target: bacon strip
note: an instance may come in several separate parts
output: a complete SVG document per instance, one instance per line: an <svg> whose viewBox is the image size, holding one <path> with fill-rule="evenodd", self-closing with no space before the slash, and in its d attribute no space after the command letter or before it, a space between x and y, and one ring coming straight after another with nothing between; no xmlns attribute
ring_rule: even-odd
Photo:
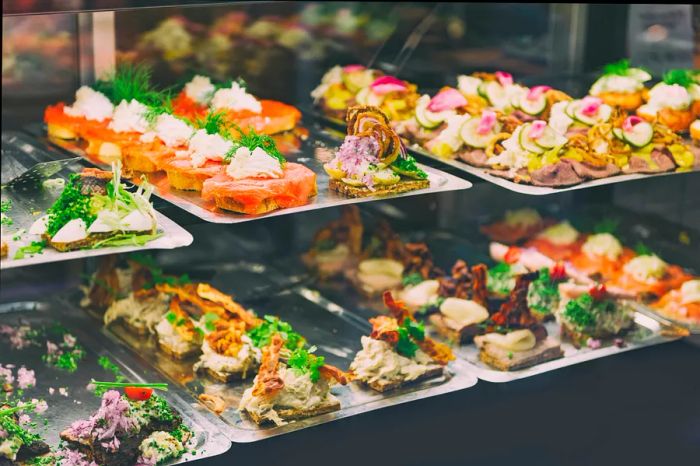
<svg viewBox="0 0 700 466"><path fill-rule="evenodd" d="M385 305L392 315L398 322L402 322L407 317L412 320L414 319L412 315L406 306L403 301L397 300L395 299L390 291L385 291L383 294L383 301Z"/></svg>
<svg viewBox="0 0 700 466"><path fill-rule="evenodd" d="M381 315L370 319L369 320L373 327L370 337L374 339L384 341L393 345L397 343L399 338L398 331L397 333L398 324L395 318Z"/></svg>
<svg viewBox="0 0 700 466"><path fill-rule="evenodd" d="M450 361L456 359L450 347L444 343L438 342L426 336L424 340L416 342L421 349L437 363L441 365L447 365Z"/></svg>
<svg viewBox="0 0 700 466"><path fill-rule="evenodd" d="M200 297L221 305L229 312L233 314L238 319L246 323L247 328L252 328L257 326L260 324L260 320L242 306L233 300L231 296L225 294L208 284L200 283L197 287L197 293Z"/></svg>
<svg viewBox="0 0 700 466"><path fill-rule="evenodd" d="M187 341L193 341L195 334L195 327L188 313L181 308L182 303L178 296L175 296L171 299L169 309L179 318L185 319L183 323L179 325L173 325L173 327L180 336Z"/></svg>
<svg viewBox="0 0 700 466"><path fill-rule="evenodd" d="M206 336L205 338L210 347L217 353L225 356L236 357L243 345L242 338L246 329L244 321L236 321L234 322L228 322L216 323L217 329Z"/></svg>
<svg viewBox="0 0 700 466"><path fill-rule="evenodd" d="M221 305L201 298L197 293L197 286L193 284L188 284L180 286L174 286L167 284L156 284L156 289L164 293L176 295L184 302L190 303L197 307L201 312L201 314L214 313L225 319L230 317L225 308Z"/></svg>
<svg viewBox="0 0 700 466"><path fill-rule="evenodd" d="M325 364L325 365L320 367L319 370L320 375L325 379L335 379L338 383L342 385L346 385L351 378L351 375L334 366Z"/></svg>
<svg viewBox="0 0 700 466"><path fill-rule="evenodd" d="M260 368L252 392L253 396L264 397L272 397L284 387L284 382L279 375L278 370L281 350L284 343L283 339L279 334L275 334L272 338L270 344L264 348Z"/></svg>
<svg viewBox="0 0 700 466"><path fill-rule="evenodd" d="M472 300L480 304L485 307L487 307L488 296L487 283L487 266L483 264L477 264L471 268L472 280Z"/></svg>

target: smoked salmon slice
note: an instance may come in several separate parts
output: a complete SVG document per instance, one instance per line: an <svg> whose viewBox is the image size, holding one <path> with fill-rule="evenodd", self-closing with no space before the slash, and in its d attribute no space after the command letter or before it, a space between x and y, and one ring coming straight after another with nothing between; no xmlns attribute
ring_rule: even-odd
<svg viewBox="0 0 700 466"><path fill-rule="evenodd" d="M70 116L64 112L65 107L65 103L57 103L59 104L47 106L44 113L44 121L47 125L49 130L49 134L64 139L74 139L83 136L87 131L91 129L95 130L106 129L110 120L106 119L102 121L91 120L81 117Z"/></svg>

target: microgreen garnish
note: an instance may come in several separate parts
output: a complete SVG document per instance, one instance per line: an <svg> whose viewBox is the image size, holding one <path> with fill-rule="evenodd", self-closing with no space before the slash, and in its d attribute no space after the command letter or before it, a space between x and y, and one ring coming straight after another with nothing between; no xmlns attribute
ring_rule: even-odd
<svg viewBox="0 0 700 466"><path fill-rule="evenodd" d="M267 154L276 159L282 164L286 163L286 160L277 147L273 138L270 135L258 134L251 126L246 134L237 124L231 124L232 128L238 133L237 139L227 132L227 138L233 142L233 145L223 158L226 160L230 160L239 148L244 147L248 148L251 152L257 148L263 149Z"/></svg>
<svg viewBox="0 0 700 466"><path fill-rule="evenodd" d="M593 226L593 232L597 234L603 233L607 233L614 234L617 229L619 224L619 220L611 218L605 218Z"/></svg>
<svg viewBox="0 0 700 466"><path fill-rule="evenodd" d="M164 391L168 391L168 383L139 383L117 382L109 382L97 381L91 378L90 384L96 387L118 388L133 387L138 387L151 388Z"/></svg>
<svg viewBox="0 0 700 466"><path fill-rule="evenodd" d="M156 90L151 81L151 69L144 65L136 65L125 63L117 65L114 71L95 83L94 89L104 94L115 106L124 100L128 102L135 100L147 106L157 106L161 105L163 97L162 93Z"/></svg>
<svg viewBox="0 0 700 466"><path fill-rule="evenodd" d="M210 312L203 315L203 322L204 326L207 330L211 332L215 330L216 328L216 321L218 321L220 317L217 313Z"/></svg>
<svg viewBox="0 0 700 466"><path fill-rule="evenodd" d="M285 341L285 347L291 350L304 346L306 340L299 333L295 332L290 324L279 319L278 317L266 315L260 325L248 331L247 334L255 347L261 348L267 346L274 335L279 333Z"/></svg>
<svg viewBox="0 0 700 466"><path fill-rule="evenodd" d="M165 114L173 115L172 96L170 93L163 93L161 102L159 104L148 107L146 112L144 115L144 119L151 125L155 124L156 121L159 116Z"/></svg>
<svg viewBox="0 0 700 466"><path fill-rule="evenodd" d="M527 302L529 307L535 311L544 314L550 313L558 304L560 297L558 285L561 280L557 280L552 277L548 268L544 268L539 271L538 277L530 283L527 295Z"/></svg>
<svg viewBox="0 0 700 466"><path fill-rule="evenodd" d="M512 271L512 267L503 261L495 266L488 269L487 276L487 287L489 291L499 294L507 294L511 292L515 285L515 275Z"/></svg>
<svg viewBox="0 0 700 466"><path fill-rule="evenodd" d="M47 211L48 216L47 225L47 233L50 237L54 235L65 225L71 220L76 219L83 219L87 227L95 220L96 216L92 211L91 201L90 196L81 192L82 183L78 174L71 174L61 194L51 207Z"/></svg>
<svg viewBox="0 0 700 466"><path fill-rule="evenodd" d="M396 350L398 353L407 357L413 357L419 348L415 341L422 341L425 337L425 332L423 324L411 320L407 316L397 329L399 337L396 346Z"/></svg>
<svg viewBox="0 0 700 466"><path fill-rule="evenodd" d="M406 275L402 278L402 285L405 287L413 285L416 285L424 281L424 280L421 274L417 272L413 272L413 273Z"/></svg>
<svg viewBox="0 0 700 466"><path fill-rule="evenodd" d="M43 241L33 241L28 245L20 247L15 253L14 258L16 260L25 258L26 255L31 255L38 254L42 253L47 243Z"/></svg>
<svg viewBox="0 0 700 466"><path fill-rule="evenodd" d="M677 84L685 88L691 87L690 86L695 83L693 74L690 70L680 69L672 69L663 74L663 83L670 85Z"/></svg>
<svg viewBox="0 0 700 466"><path fill-rule="evenodd" d="M287 360L287 365L296 371L301 374L309 374L309 377L313 383L318 381L320 374L319 369L325 364L325 358L322 356L317 356L312 353L317 349L314 345L307 350L303 348L297 348L291 353Z"/></svg>
<svg viewBox="0 0 700 466"><path fill-rule="evenodd" d="M417 179L426 179L428 176L426 172L419 168L414 157L408 154L399 157L390 165L390 168L401 175L402 175Z"/></svg>
<svg viewBox="0 0 700 466"><path fill-rule="evenodd" d="M639 256L649 255L653 255L653 251L647 246L643 243L641 242L637 242L634 249L636 254Z"/></svg>

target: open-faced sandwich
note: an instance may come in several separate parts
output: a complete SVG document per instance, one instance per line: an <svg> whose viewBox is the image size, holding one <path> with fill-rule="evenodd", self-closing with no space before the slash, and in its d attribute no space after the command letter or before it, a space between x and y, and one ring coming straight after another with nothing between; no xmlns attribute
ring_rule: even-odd
<svg viewBox="0 0 700 466"><path fill-rule="evenodd" d="M654 254L637 255L623 264L616 277L609 281L610 285L627 291L644 301L658 299L669 291L680 287L683 283L692 279L691 275L687 273L679 266L667 263Z"/></svg>
<svg viewBox="0 0 700 466"><path fill-rule="evenodd" d="M523 208L515 210L509 210L505 212L503 219L480 227L480 231L493 241L508 244L514 244L530 238L540 232L547 227L552 225L555 221L550 218L543 218L536 209L529 208Z"/></svg>
<svg viewBox="0 0 700 466"><path fill-rule="evenodd" d="M361 65L348 65L343 67L335 66L325 73L320 84L310 93L315 105L319 107L322 113L331 118L342 121L350 107L359 104L355 97L362 90L370 87L375 80L384 75L381 71L367 68Z"/></svg>
<svg viewBox="0 0 700 466"><path fill-rule="evenodd" d="M563 101L553 105L548 121L548 124L560 134L564 135L570 138L576 135L582 135L587 136L589 129L595 125L609 122L614 114L614 108L604 102L602 98L593 96L587 96L581 99L577 99L570 101Z"/></svg>
<svg viewBox="0 0 700 466"><path fill-rule="evenodd" d="M556 312L557 321L561 324L562 335L571 340L576 347L588 347L595 348L601 345L601 340L610 340L616 337L621 337L634 326L634 320L633 311L629 304L609 294L603 284L591 287L576 285L567 283L560 286L561 302Z"/></svg>
<svg viewBox="0 0 700 466"><path fill-rule="evenodd" d="M114 110L114 104L106 95L90 86L82 86L76 91L74 104L70 105L63 103L48 106L44 113L44 121L47 126L48 137L53 138L71 140L80 138L90 130L105 130L111 121Z"/></svg>
<svg viewBox="0 0 700 466"><path fill-rule="evenodd" d="M488 107L506 113L513 111L513 102L518 102L522 96L527 93L527 88L514 82L513 76L509 73L501 71L493 73L478 72L471 75L462 75L458 76L458 89L470 103L470 107L482 109Z"/></svg>
<svg viewBox="0 0 700 466"><path fill-rule="evenodd" d="M348 378L344 372L330 365L326 365L323 357L314 355L314 347L306 349L301 345L290 351L281 333L274 333L269 339L269 343L262 349L262 359L259 371L254 380L253 386L245 390L239 404L239 410L249 416L256 424L273 423L277 425L283 425L291 421L340 410L340 401L329 391L334 383L347 384Z"/></svg>
<svg viewBox="0 0 700 466"><path fill-rule="evenodd" d="M193 121L203 117L209 112L221 113L226 123L238 125L246 132L251 129L258 133L270 135L294 129L301 119L301 113L295 107L278 101L268 100L259 100L247 91L247 86L242 80L232 81L221 84L214 84L208 77L197 75L187 83L173 101L173 108L175 113Z"/></svg>
<svg viewBox="0 0 700 466"><path fill-rule="evenodd" d="M130 191L120 182L121 168L118 162L113 165L112 172L104 171L92 168L86 168L79 174L73 174L66 183L61 194L44 216L36 220L29 230L29 234L40 236L45 242L56 250L63 251L123 244L143 244L160 236L155 212L149 200L153 187L144 182L135 192Z"/></svg>
<svg viewBox="0 0 700 466"><path fill-rule="evenodd" d="M663 76L663 81L650 88L648 101L637 109L637 115L650 122L657 122L675 131L687 131L692 122L696 118L700 100L700 83L696 82L694 72L687 70L678 69L669 71Z"/></svg>
<svg viewBox="0 0 700 466"><path fill-rule="evenodd" d="M583 241L582 235L567 221L562 221L543 230L533 238L526 242L525 246L535 249L555 261L569 260L573 256L579 252Z"/></svg>
<svg viewBox="0 0 700 466"><path fill-rule="evenodd" d="M416 163L415 159L407 153L398 135L391 128L387 117L378 107L366 106L357 106L349 109L347 115L347 136L333 159L323 166L330 177L329 188L351 197L361 197L394 194L426 188L430 186L428 176Z"/></svg>
<svg viewBox="0 0 700 466"><path fill-rule="evenodd" d="M84 295L80 303L82 307L98 310L102 312L117 300L127 297L129 293L143 289L145 285L153 280L153 270L157 270L158 274L162 276L162 271L156 267L152 256L139 253L132 253L124 261L117 255L101 256L98 260L98 264L94 273L90 276L85 285L81 287Z"/></svg>
<svg viewBox="0 0 700 466"><path fill-rule="evenodd" d="M59 434L64 443L63 456L71 456L75 453L80 454L84 464L97 464L106 466L156 464L180 457L187 451L187 444L192 435L191 431L183 422L179 413L171 407L165 399L153 393L153 388L139 384L132 385L115 383L108 385L125 386L125 396L116 390L108 390L102 396L101 407L87 419L74 421L71 426ZM152 384L159 386L164 384Z"/></svg>
<svg viewBox="0 0 700 466"><path fill-rule="evenodd" d="M331 222L316 233L313 238L311 248L302 256L302 260L307 267L315 271L322 280L328 279L342 274L345 270L355 267L362 251L362 239L364 229L358 206L351 205L341 207L341 217Z"/></svg>
<svg viewBox="0 0 700 466"><path fill-rule="evenodd" d="M574 267L584 273L599 281L607 281L617 276L623 265L635 256L635 252L631 249L623 246L617 238L612 233L599 233L588 235L578 251L575 251L569 259Z"/></svg>
<svg viewBox="0 0 700 466"><path fill-rule="evenodd" d="M37 407L35 404L29 403L23 404L13 403L14 406L4 403L0 403L0 465L4 466L15 465L46 464L40 462L50 451L50 447L39 434L33 432L31 420L26 413Z"/></svg>
<svg viewBox="0 0 700 466"><path fill-rule="evenodd" d="M679 288L669 291L651 306L659 313L676 321L697 326L700 326L700 279L695 279L684 282Z"/></svg>
<svg viewBox="0 0 700 466"><path fill-rule="evenodd" d="M597 79L589 90L590 95L601 98L607 105L629 111L633 111L642 105L646 99L646 89L644 83L651 80L652 76L644 69L631 67L628 59L624 59L617 62L605 65L602 76Z"/></svg>
<svg viewBox="0 0 700 466"><path fill-rule="evenodd" d="M390 292L385 292L384 301L392 316L379 316L369 319L373 327L371 335L361 337L362 348L356 355L349 368L355 379L380 392L400 387L406 384L443 375L447 364L455 357L447 345L434 341L426 335L423 325L416 321L402 302L394 300Z"/></svg>
<svg viewBox="0 0 700 466"><path fill-rule="evenodd" d="M533 277L528 275L519 275L516 280L516 284L507 301L503 303L498 311L491 316L484 326L486 333L474 337L474 341L479 350L479 357L481 361L499 370L506 371L518 370L562 357L563 353L559 341L547 335L547 331L531 313L528 301L528 293Z"/></svg>

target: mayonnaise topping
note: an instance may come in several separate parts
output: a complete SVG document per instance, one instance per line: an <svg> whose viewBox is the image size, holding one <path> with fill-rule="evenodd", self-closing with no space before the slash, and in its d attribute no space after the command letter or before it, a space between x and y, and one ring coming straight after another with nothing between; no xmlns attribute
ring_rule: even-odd
<svg viewBox="0 0 700 466"><path fill-rule="evenodd" d="M276 158L271 156L261 148L257 147L251 152L249 148L245 147L239 147L232 157L226 171L229 176L234 179L255 178L281 178L284 172L280 161Z"/></svg>
<svg viewBox="0 0 700 466"><path fill-rule="evenodd" d="M156 137L163 141L167 147L176 147L185 145L195 130L188 124L182 120L170 114L160 114L157 118L154 126L151 131L143 134L140 139L144 142L151 142Z"/></svg>
<svg viewBox="0 0 700 466"><path fill-rule="evenodd" d="M689 280L683 284L680 289L681 296L681 300L682 304L700 303L700 280Z"/></svg>
<svg viewBox="0 0 700 466"><path fill-rule="evenodd" d="M532 331L525 329L508 332L507 334L491 333L475 337L474 339L478 346L482 346L485 343L489 343L509 351L526 351L536 347L536 339Z"/></svg>
<svg viewBox="0 0 700 466"><path fill-rule="evenodd" d="M70 116L77 117L83 117L89 120L100 121L111 118L114 111L114 106L106 96L100 92L96 91L88 86L81 86L76 92L76 99L72 106L68 106L64 107L64 113Z"/></svg>
<svg viewBox="0 0 700 466"><path fill-rule="evenodd" d="M524 208L516 210L509 210L505 212L504 221L506 225L514 227L520 226L525 227L529 227L537 225L542 222L542 218L537 210L530 208Z"/></svg>
<svg viewBox="0 0 700 466"><path fill-rule="evenodd" d="M359 380L369 383L380 381L397 381L401 382L414 380L436 367L428 355L419 349L412 358L405 357L396 352L394 348L385 341L377 340L364 335L361 339L362 348L356 355L350 366L350 368Z"/></svg>
<svg viewBox="0 0 700 466"><path fill-rule="evenodd" d="M590 256L603 256L611 260L616 260L621 255L623 250L620 242L611 233L603 233L599 234L590 235L582 247L583 252Z"/></svg>
<svg viewBox="0 0 700 466"><path fill-rule="evenodd" d="M596 96L602 93L607 92L633 93L643 89L645 80L640 80L632 76L606 75L598 79L593 85L590 90L590 94Z"/></svg>
<svg viewBox="0 0 700 466"><path fill-rule="evenodd" d="M145 133L148 129L149 125L145 117L148 108L133 98L129 103L123 99L115 109L112 120L107 127L118 133L127 132L132 132Z"/></svg>
<svg viewBox="0 0 700 466"><path fill-rule="evenodd" d="M677 110L684 110L688 109L692 101L690 94L686 88L678 84L667 84L662 82L654 86L649 93L649 101L640 108L640 113L655 114L660 110L666 108Z"/></svg>
<svg viewBox="0 0 700 466"><path fill-rule="evenodd" d="M577 240L579 233L568 221L564 221L550 227L541 232L538 237L544 238L556 245L568 245L573 243Z"/></svg>
<svg viewBox="0 0 700 466"><path fill-rule="evenodd" d="M475 301L451 297L449 297L440 305L440 312L446 317L450 319L459 325L466 326L479 323L485 321L489 316L488 310L483 306Z"/></svg>
<svg viewBox="0 0 700 466"><path fill-rule="evenodd" d="M218 134L208 134L204 128L196 131L189 141L188 149L184 151L178 151L178 156L183 155L189 156L193 167L200 167L204 165L207 160L221 161L228 152L233 146L232 142L225 139Z"/></svg>
<svg viewBox="0 0 700 466"><path fill-rule="evenodd" d="M665 275L667 268L667 264L656 255L642 255L634 258L624 265L623 270L634 279L640 282L649 283L653 283L661 279Z"/></svg>
<svg viewBox="0 0 700 466"><path fill-rule="evenodd" d="M212 83L209 77L198 75L196 75L192 80L185 85L184 91L187 96L193 100L201 104L207 104L211 99L215 91L215 87Z"/></svg>
<svg viewBox="0 0 700 466"><path fill-rule="evenodd" d="M260 113L262 109L261 103L252 95L246 92L246 88L241 86L236 82L232 82L231 87L219 89L214 93L211 104L214 110L227 109L237 111L248 110L254 113Z"/></svg>

